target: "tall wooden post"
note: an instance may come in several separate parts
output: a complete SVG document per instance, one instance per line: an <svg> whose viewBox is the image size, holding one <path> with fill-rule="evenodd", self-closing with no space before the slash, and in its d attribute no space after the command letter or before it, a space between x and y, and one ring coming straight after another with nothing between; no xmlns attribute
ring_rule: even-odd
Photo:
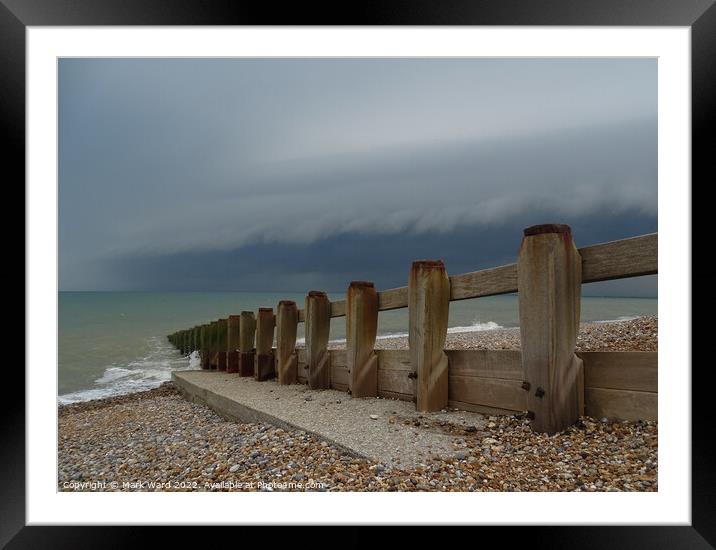
<svg viewBox="0 0 716 550"><path fill-rule="evenodd" d="M209 339L208 334L208 328L206 324L200 326L200 365L201 369L209 369L209 364L208 343Z"/></svg>
<svg viewBox="0 0 716 550"><path fill-rule="evenodd" d="M450 283L446 270L442 261L425 260L413 262L409 276L408 289L409 325L409 343L411 363L417 374L416 395L416 408L420 411L433 411L445 408L448 403L448 359L444 349L447 334L450 293Z"/></svg>
<svg viewBox="0 0 716 550"><path fill-rule="evenodd" d="M210 325L210 367L213 371L217 368L218 364L218 359L217 354L218 348L217 339L218 335L217 328L217 321L212 321Z"/></svg>
<svg viewBox="0 0 716 550"><path fill-rule="evenodd" d="M240 345L239 341L240 329L240 315L231 315L228 317L227 328L227 373L239 373L239 349Z"/></svg>
<svg viewBox="0 0 716 550"><path fill-rule="evenodd" d="M583 410L583 363L575 354L576 339L579 327L581 287L581 257L573 241L570 226L549 224L529 227L524 232L517 265L522 366L524 378L529 384L527 405L532 421L532 428L537 432L553 434L575 423Z"/></svg>
<svg viewBox="0 0 716 550"><path fill-rule="evenodd" d="M240 317L240 341L239 370L240 376L252 376L254 369L254 361L255 353L254 342L256 326L255 314L251 311L242 311Z"/></svg>
<svg viewBox="0 0 716 550"><path fill-rule="evenodd" d="M218 351L217 360L217 369L221 371L226 371L227 367L227 345L228 326L227 319L220 319L217 323L217 347Z"/></svg>
<svg viewBox="0 0 716 550"><path fill-rule="evenodd" d="M308 370L308 377L309 387L313 389L330 389L330 355L327 351L330 327L330 302L325 292L319 291L310 291L305 300L305 321L306 359Z"/></svg>
<svg viewBox="0 0 716 550"><path fill-rule="evenodd" d="M275 317L272 308L259 308L257 318L256 343L256 358L254 374L255 380L262 381L275 377L274 359L272 350L274 337Z"/></svg>
<svg viewBox="0 0 716 550"><path fill-rule="evenodd" d="M283 300L279 302L276 316L277 366L278 384L291 384L297 381L298 356L295 350L298 319L298 308L294 301Z"/></svg>
<svg viewBox="0 0 716 550"><path fill-rule="evenodd" d="M377 334L378 312L378 297L373 282L354 281L349 284L347 294L346 321L348 384L351 395L356 398L377 396L378 368L378 359L374 349Z"/></svg>

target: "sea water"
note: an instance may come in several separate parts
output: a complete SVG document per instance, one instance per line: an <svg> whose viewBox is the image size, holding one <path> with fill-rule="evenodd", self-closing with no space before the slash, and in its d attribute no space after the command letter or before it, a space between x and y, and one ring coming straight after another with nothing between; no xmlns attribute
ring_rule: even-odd
<svg viewBox="0 0 716 550"><path fill-rule="evenodd" d="M171 370L198 369L198 356L184 357L165 339L167 334L247 310L255 311L260 307L275 307L281 299L295 300L302 308L305 295L296 293L198 292L154 293L144 292L59 292L58 403L68 403L151 389L170 379ZM449 332L492 330L519 326L517 295L504 295L450 303ZM581 322L619 320L657 314L657 298L582 297ZM408 324L407 309L381 312L379 316L379 338L407 334ZM331 341L345 340L345 318L336 318L331 321ZM299 342L303 341L303 326L301 322L298 333ZM329 299L343 299L343 294L329 294Z"/></svg>

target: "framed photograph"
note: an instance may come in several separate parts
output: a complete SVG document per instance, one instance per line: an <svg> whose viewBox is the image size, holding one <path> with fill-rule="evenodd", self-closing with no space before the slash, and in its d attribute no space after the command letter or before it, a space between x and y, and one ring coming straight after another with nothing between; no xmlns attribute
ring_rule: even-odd
<svg viewBox="0 0 716 550"><path fill-rule="evenodd" d="M533 545L709 548L716 538L713 522L716 480L706 445L714 434L703 393L710 388L704 370L692 368L692 340L706 325L692 325L692 180L711 181L716 11L712 2L537 2L375 3L343 11L317 5L271 11L254 3L182 2L2 2L0 9L3 125L10 140L7 158L25 184L25 370L6 368L7 410L3 422L0 544L13 548L105 544L109 525L116 547L137 539L128 525L460 525L531 526L515 531Z"/></svg>

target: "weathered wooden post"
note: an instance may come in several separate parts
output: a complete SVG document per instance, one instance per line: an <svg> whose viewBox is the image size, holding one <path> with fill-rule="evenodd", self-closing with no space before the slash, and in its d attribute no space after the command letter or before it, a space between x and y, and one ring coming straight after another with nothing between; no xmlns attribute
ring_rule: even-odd
<svg viewBox="0 0 716 550"><path fill-rule="evenodd" d="M298 357L295 350L298 320L298 309L295 301L281 300L278 305L276 317L277 363L278 384L294 384L297 380Z"/></svg>
<svg viewBox="0 0 716 550"><path fill-rule="evenodd" d="M210 369L215 370L218 364L217 351L217 321L212 321L210 325Z"/></svg>
<svg viewBox="0 0 716 550"><path fill-rule="evenodd" d="M448 406L448 358L444 351L447 334L450 293L450 283L443 261L424 260L413 262L409 276L408 289L409 324L409 343L411 363L417 374L416 395L416 408L420 411L436 411Z"/></svg>
<svg viewBox="0 0 716 550"><path fill-rule="evenodd" d="M209 369L208 339L207 325L205 324L200 326L200 365L201 369Z"/></svg>
<svg viewBox="0 0 716 550"><path fill-rule="evenodd" d="M255 379L259 381L267 380L275 376L274 359L272 350L274 337L275 317L272 308L259 308L257 317L256 344L256 358L254 374Z"/></svg>
<svg viewBox="0 0 716 550"><path fill-rule="evenodd" d="M228 317L227 328L228 333L227 336L228 347L227 345L227 373L239 373L239 346L240 324L240 315L231 315Z"/></svg>
<svg viewBox="0 0 716 550"><path fill-rule="evenodd" d="M251 311L242 311L240 317L240 341L239 370L240 376L252 376L254 368L254 359L255 353L254 342L256 326L255 314Z"/></svg>
<svg viewBox="0 0 716 550"><path fill-rule="evenodd" d="M327 350L330 327L330 302L325 292L319 291L310 291L305 300L305 331L306 361L308 369L308 380L310 389L330 389L330 355Z"/></svg>
<svg viewBox="0 0 716 550"><path fill-rule="evenodd" d="M227 367L227 347L228 343L227 339L228 333L228 326L227 319L219 319L217 323L217 348L218 352L217 359L217 369L221 371L226 371Z"/></svg>
<svg viewBox="0 0 716 550"><path fill-rule="evenodd" d="M570 227L566 225L548 224L525 228L517 264L522 367L528 393L527 406L533 429L537 432L553 434L575 423L583 412L583 363L575 354L576 339L579 328L581 287L581 257L573 241Z"/></svg>
<svg viewBox="0 0 716 550"><path fill-rule="evenodd" d="M348 286L346 308L346 325L348 384L351 395L356 398L377 396L378 370L378 358L374 350L377 333L378 313L378 296L373 282L354 281Z"/></svg>

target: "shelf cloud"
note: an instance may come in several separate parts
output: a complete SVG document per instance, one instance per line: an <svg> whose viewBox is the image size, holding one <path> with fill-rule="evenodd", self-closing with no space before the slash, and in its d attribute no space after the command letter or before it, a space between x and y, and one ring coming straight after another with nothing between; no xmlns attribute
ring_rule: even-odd
<svg viewBox="0 0 716 550"><path fill-rule="evenodd" d="M575 225L575 237L582 245L657 229L657 110L656 61L647 59L215 59L61 59L59 66L59 247L61 289L157 289L285 289L289 267L276 259L298 254L313 261L293 281L341 285L348 265L358 267L366 246L375 253L369 262L381 268L368 273L387 282L402 276L392 259L406 251L433 256L446 253L462 264L454 243L472 247L464 256L487 267L517 251L495 249L485 238L511 245L526 223L567 222ZM322 250L347 248L353 251L338 261L326 258ZM207 258L233 265L232 274L220 273Z"/></svg>

